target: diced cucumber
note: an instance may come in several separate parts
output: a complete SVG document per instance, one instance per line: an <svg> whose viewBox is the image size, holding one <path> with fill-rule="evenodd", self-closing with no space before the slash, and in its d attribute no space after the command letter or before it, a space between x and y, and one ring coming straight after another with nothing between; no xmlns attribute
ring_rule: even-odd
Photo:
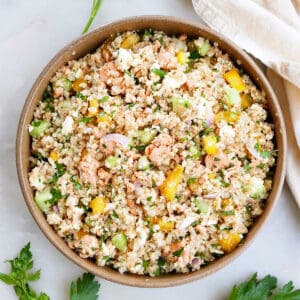
<svg viewBox="0 0 300 300"><path fill-rule="evenodd" d="M240 107L241 105L241 100L239 92L234 88L229 88L227 91L226 97L226 101L229 106L233 106Z"/></svg>
<svg viewBox="0 0 300 300"><path fill-rule="evenodd" d="M156 133L152 131L140 130L138 132L138 138L143 145L146 145L150 143L154 138L156 134Z"/></svg>
<svg viewBox="0 0 300 300"><path fill-rule="evenodd" d="M188 108L190 104L188 100L177 97L172 97L171 100L172 105L172 109L176 114L180 114L182 113Z"/></svg>
<svg viewBox="0 0 300 300"><path fill-rule="evenodd" d="M125 234L123 233L120 233L116 234L116 235L112 237L112 244L118 249L122 251L124 251L126 249L127 245L127 238Z"/></svg>
<svg viewBox="0 0 300 300"><path fill-rule="evenodd" d="M44 191L40 192L38 190L35 194L35 201L39 207L43 212L47 212L51 205L50 201L48 200L51 200L53 196L52 195L50 191Z"/></svg>
<svg viewBox="0 0 300 300"><path fill-rule="evenodd" d="M150 163L146 156L143 156L139 158L137 166L138 170L145 170L149 169L150 165Z"/></svg>
<svg viewBox="0 0 300 300"><path fill-rule="evenodd" d="M35 138L40 137L41 137L50 126L49 122L44 120L36 120L32 122L29 133L30 133L31 136Z"/></svg>
<svg viewBox="0 0 300 300"><path fill-rule="evenodd" d="M250 186L250 197L256 199L261 199L264 195L266 191L264 184L264 181L261 179L256 177L252 177L249 184Z"/></svg>
<svg viewBox="0 0 300 300"><path fill-rule="evenodd" d="M210 45L209 41L207 40L205 40L201 47L198 49L198 53L199 51L200 56L205 56L209 50L211 46Z"/></svg>
<svg viewBox="0 0 300 300"><path fill-rule="evenodd" d="M70 91L72 88L72 82L68 79L65 78L61 80L63 89L66 91Z"/></svg>
<svg viewBox="0 0 300 300"><path fill-rule="evenodd" d="M105 161L105 167L109 168L110 169L114 167L116 165L117 161L117 157L113 156L110 156L106 158Z"/></svg>
<svg viewBox="0 0 300 300"><path fill-rule="evenodd" d="M194 199L194 203L197 208L200 214L201 213L206 214L208 211L208 206L207 202L198 200L199 199Z"/></svg>
<svg viewBox="0 0 300 300"><path fill-rule="evenodd" d="M201 157L201 155L200 148L198 146L194 145L190 147L189 152L191 157L193 158L197 158Z"/></svg>

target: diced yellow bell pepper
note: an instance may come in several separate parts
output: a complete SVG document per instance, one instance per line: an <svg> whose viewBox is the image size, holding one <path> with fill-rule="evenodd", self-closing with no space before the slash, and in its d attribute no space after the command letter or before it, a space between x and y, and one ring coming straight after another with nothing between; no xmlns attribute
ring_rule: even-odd
<svg viewBox="0 0 300 300"><path fill-rule="evenodd" d="M204 150L207 154L212 155L216 154L218 152L217 143L217 139L215 135L207 135L203 137L203 144Z"/></svg>
<svg viewBox="0 0 300 300"><path fill-rule="evenodd" d="M174 227L174 222L172 221L164 221L160 220L158 224L159 226L161 231L167 231L165 232L171 231Z"/></svg>
<svg viewBox="0 0 300 300"><path fill-rule="evenodd" d="M243 109L246 109L250 107L253 101L253 100L250 94L248 94L242 93L241 96L241 105Z"/></svg>
<svg viewBox="0 0 300 300"><path fill-rule="evenodd" d="M226 198L222 199L221 203L223 207L225 207L229 205L230 203L231 205L231 201L230 198Z"/></svg>
<svg viewBox="0 0 300 300"><path fill-rule="evenodd" d="M238 245L242 239L241 235L237 233L231 232L233 233L228 233L225 237L219 240L219 243L223 250L228 253L232 252Z"/></svg>
<svg viewBox="0 0 300 300"><path fill-rule="evenodd" d="M111 122L111 118L106 114L104 113L102 113L98 115L97 118L97 122L100 123L105 123L109 124Z"/></svg>
<svg viewBox="0 0 300 300"><path fill-rule="evenodd" d="M53 161L57 161L59 157L58 153L57 152L52 150L50 153L50 157Z"/></svg>
<svg viewBox="0 0 300 300"><path fill-rule="evenodd" d="M85 81L87 80L82 79L84 78L79 78L73 82L72 87L75 92L79 92L84 89L83 88L81 85L84 84L88 83Z"/></svg>
<svg viewBox="0 0 300 300"><path fill-rule="evenodd" d="M240 92L244 91L246 88L246 86L241 77L239 74L237 69L232 69L224 74L224 77L225 79L229 84L232 88L234 88Z"/></svg>
<svg viewBox="0 0 300 300"><path fill-rule="evenodd" d="M97 99L93 99L89 101L88 117L89 116L95 116L97 115L99 111L98 112L99 107L99 103Z"/></svg>
<svg viewBox="0 0 300 300"><path fill-rule="evenodd" d="M214 118L215 122L221 122L219 121L224 120L228 123L234 123L238 121L239 119L240 114L238 113L227 110L226 111L222 111L216 114Z"/></svg>
<svg viewBox="0 0 300 300"><path fill-rule="evenodd" d="M182 50L179 50L176 55L178 63L183 65L187 63L188 59L188 53Z"/></svg>
<svg viewBox="0 0 300 300"><path fill-rule="evenodd" d="M94 215L97 214L101 214L103 213L106 206L106 199L103 197L96 197L91 201L89 205L92 210L92 214Z"/></svg>
<svg viewBox="0 0 300 300"><path fill-rule="evenodd" d="M216 174L214 173L209 173L208 176L209 179L215 179L216 178Z"/></svg>
<svg viewBox="0 0 300 300"><path fill-rule="evenodd" d="M134 45L138 43L140 39L139 35L135 33L132 33L128 35L123 41L124 42L122 42L120 47L126 49L131 49Z"/></svg>
<svg viewBox="0 0 300 300"><path fill-rule="evenodd" d="M181 165L177 165L169 174L160 187L160 191L163 196L169 201L173 201L178 189L179 185L181 182L183 178L183 173L184 169Z"/></svg>

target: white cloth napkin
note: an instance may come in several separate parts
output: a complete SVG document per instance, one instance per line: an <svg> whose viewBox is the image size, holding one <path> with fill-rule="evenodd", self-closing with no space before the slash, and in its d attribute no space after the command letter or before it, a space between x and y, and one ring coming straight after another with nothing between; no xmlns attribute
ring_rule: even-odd
<svg viewBox="0 0 300 300"><path fill-rule="evenodd" d="M284 118L286 122L288 138L287 181L292 192L300 207L300 97L300 0L199 0L192 0L195 10L205 23L212 28L220 32L232 40L238 45L256 57L279 74L285 79L283 85L286 97L280 98L281 106L285 108Z"/></svg>

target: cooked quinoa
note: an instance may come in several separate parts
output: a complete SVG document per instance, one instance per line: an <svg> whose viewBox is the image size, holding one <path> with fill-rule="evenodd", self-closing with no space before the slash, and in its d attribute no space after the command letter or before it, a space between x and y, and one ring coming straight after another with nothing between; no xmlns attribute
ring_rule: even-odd
<svg viewBox="0 0 300 300"><path fill-rule="evenodd" d="M221 256L234 250L243 240L255 218L263 212L264 203L272 186L272 168L277 160L273 142L274 127L268 118L267 104L265 93L257 88L239 64L235 62L215 44L203 38L189 39L185 34L177 37L149 29L142 32L127 32L111 37L93 53L72 61L60 68L50 82L41 100L37 104L29 131L32 137L29 180L35 195L35 200L58 235L83 258L90 258L99 266L107 265L119 271L156 276L164 273L193 271Z"/></svg>

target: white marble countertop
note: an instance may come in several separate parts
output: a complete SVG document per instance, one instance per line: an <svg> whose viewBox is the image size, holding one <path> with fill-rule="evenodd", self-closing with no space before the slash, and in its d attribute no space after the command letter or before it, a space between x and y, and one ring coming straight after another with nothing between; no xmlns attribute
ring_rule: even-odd
<svg viewBox="0 0 300 300"><path fill-rule="evenodd" d="M36 267L42 269L41 281L34 284L35 289L47 292L53 300L67 299L69 283L84 271L75 265L55 249L39 230L25 206L18 184L15 165L15 137L19 115L28 92L38 74L54 54L73 39L79 36L87 20L92 1L74 0L28 0L24 1L10 0L0 0L0 18L1 22L0 37L0 146L0 233L2 238L0 244L0 271L8 271L9 267L3 261L14 256L30 240ZM253 244L237 259L231 265L204 279L178 287L159 289L141 289L123 286L100 279L101 283L100 299L106 300L123 299L150 299L200 299L211 300L224 299L233 284L247 278L256 271L262 276L270 273L277 276L281 284L292 279L296 286L300 287L300 213L286 185L279 201L271 216ZM174 15L195 21L200 21L193 10L191 0L153 0L149 1L133 0L104 0L102 8L92 27L126 16L152 14ZM0 282L0 299L17 299L12 289Z"/></svg>

